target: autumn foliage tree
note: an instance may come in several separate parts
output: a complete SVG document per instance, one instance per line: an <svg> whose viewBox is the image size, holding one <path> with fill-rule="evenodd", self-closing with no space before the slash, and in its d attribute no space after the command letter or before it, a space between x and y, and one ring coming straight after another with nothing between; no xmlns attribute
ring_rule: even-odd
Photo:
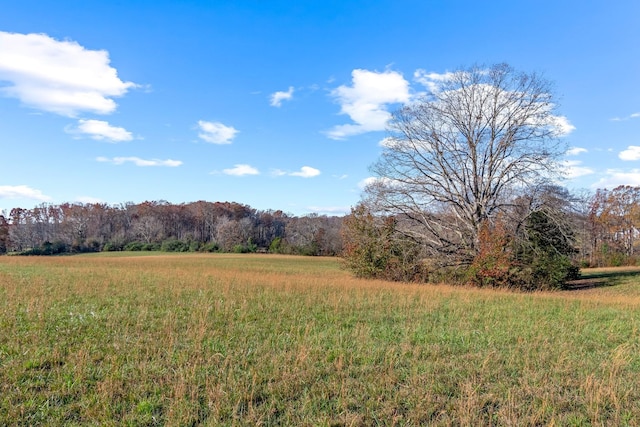
<svg viewBox="0 0 640 427"><path fill-rule="evenodd" d="M6 253L9 245L9 223L3 215L0 215L0 254Z"/></svg>
<svg viewBox="0 0 640 427"><path fill-rule="evenodd" d="M640 187L626 186L618 186L612 190L598 189L592 199L589 214L589 222L591 233L591 252L590 263L595 266L618 265L634 263L636 258L638 238L640 234Z"/></svg>
<svg viewBox="0 0 640 427"><path fill-rule="evenodd" d="M470 266L465 272L466 278L470 283L483 287L509 287L511 279L513 279L511 274L514 266L513 247L513 239L506 228L504 220L501 218L494 223L485 222L481 227L479 234L479 246L477 255L474 258Z"/></svg>

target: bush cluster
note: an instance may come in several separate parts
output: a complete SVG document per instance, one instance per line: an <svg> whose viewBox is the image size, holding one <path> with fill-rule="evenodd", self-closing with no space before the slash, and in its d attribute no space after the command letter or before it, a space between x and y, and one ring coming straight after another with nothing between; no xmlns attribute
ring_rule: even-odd
<svg viewBox="0 0 640 427"><path fill-rule="evenodd" d="M579 277L579 269L573 262L571 256L575 252L570 231L564 229L543 211L532 213L525 222L520 234L514 234L500 218L492 223L484 223L480 231L477 251L468 263L448 264L439 259L427 258L422 254L420 246L413 240L399 233L397 229L397 219L390 217L375 217L362 205L358 205L344 221L343 237L345 250L343 254L344 265L358 277L373 278L398 281L441 282L456 284L468 284L480 287L503 287L527 290L559 289L565 287L568 281Z"/></svg>

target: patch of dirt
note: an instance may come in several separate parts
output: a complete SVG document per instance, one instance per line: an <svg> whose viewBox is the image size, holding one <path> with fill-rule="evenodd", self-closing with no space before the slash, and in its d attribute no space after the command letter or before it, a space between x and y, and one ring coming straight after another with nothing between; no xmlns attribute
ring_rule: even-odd
<svg viewBox="0 0 640 427"><path fill-rule="evenodd" d="M598 277L591 277L593 278L588 278L573 280L566 283L567 287L567 290L577 290L588 289L607 285L607 281L606 278Z"/></svg>

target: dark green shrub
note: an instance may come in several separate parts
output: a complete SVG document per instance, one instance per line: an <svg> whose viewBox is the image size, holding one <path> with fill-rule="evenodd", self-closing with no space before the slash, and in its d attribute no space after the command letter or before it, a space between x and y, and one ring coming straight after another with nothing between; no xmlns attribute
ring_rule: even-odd
<svg viewBox="0 0 640 427"><path fill-rule="evenodd" d="M516 270L513 275L513 282L517 287L527 290L550 289L559 289L564 287L567 281L579 278L579 268L573 264L571 257L576 251L572 244L573 235L570 230L564 229L546 213L542 211L535 211L529 217L525 225L526 237L517 245L515 261Z"/></svg>
<svg viewBox="0 0 640 427"><path fill-rule="evenodd" d="M282 253L282 250L283 242L281 237L275 237L271 242L269 246L269 250L267 250L271 253Z"/></svg>
<svg viewBox="0 0 640 427"><path fill-rule="evenodd" d="M123 239L119 238L114 238L105 243L102 250L105 251L120 251L124 250L125 245L125 241Z"/></svg>
<svg viewBox="0 0 640 427"><path fill-rule="evenodd" d="M89 239L85 244L83 250L83 252L99 252L101 249L102 245L100 241L93 239Z"/></svg>
<svg viewBox="0 0 640 427"><path fill-rule="evenodd" d="M103 251L104 251L108 252L122 250L120 249L119 249L114 245L110 242L107 242L103 247Z"/></svg>
<svg viewBox="0 0 640 427"><path fill-rule="evenodd" d="M245 245L238 244L234 246L232 250L233 253L248 253L248 251Z"/></svg>
<svg viewBox="0 0 640 427"><path fill-rule="evenodd" d="M318 245L316 242L312 242L300 248L299 247L299 251L300 255L309 256L317 256L320 254L320 250Z"/></svg>
<svg viewBox="0 0 640 427"><path fill-rule="evenodd" d="M165 252L189 252L189 244L180 240L174 239L169 239L164 241L163 241L161 246L161 250Z"/></svg>
<svg viewBox="0 0 640 427"><path fill-rule="evenodd" d="M257 252L258 246L259 245L255 244L251 238L249 238L246 245L246 249L248 253L253 253Z"/></svg>
<svg viewBox="0 0 640 427"><path fill-rule="evenodd" d="M199 251L204 252L220 252L221 250L220 246L215 242L209 242L200 247Z"/></svg>
<svg viewBox="0 0 640 427"><path fill-rule="evenodd" d="M57 240L53 242L47 241L43 242L42 245L31 248L21 252L20 255L33 255L37 256L44 255L56 255L70 252L70 247L64 241Z"/></svg>
<svg viewBox="0 0 640 427"><path fill-rule="evenodd" d="M124 250L127 251L142 251L144 246L143 242L134 241L129 243L124 246Z"/></svg>

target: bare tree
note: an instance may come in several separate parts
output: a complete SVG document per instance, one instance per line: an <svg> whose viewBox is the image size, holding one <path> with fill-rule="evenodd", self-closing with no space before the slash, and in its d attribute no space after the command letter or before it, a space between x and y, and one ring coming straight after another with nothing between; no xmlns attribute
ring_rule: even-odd
<svg viewBox="0 0 640 427"><path fill-rule="evenodd" d="M242 218L238 220L230 219L226 216L220 218L216 224L216 241L224 251L233 251L238 246L242 246L247 244L252 233L252 223L250 218Z"/></svg>
<svg viewBox="0 0 640 427"><path fill-rule="evenodd" d="M419 101L406 106L394 115L389 126L389 137L384 140L382 157L371 168L377 179L366 188L367 201L376 211L400 217L399 230L422 244L428 255L450 265L470 262L478 252L480 231L487 221L491 222L499 213L507 211L517 194L523 194L532 186L538 187L558 172L557 156L564 153L559 138L569 125L565 118L555 115L556 106L549 83L537 74L520 73L504 63L487 68L475 67L452 72Z"/></svg>

